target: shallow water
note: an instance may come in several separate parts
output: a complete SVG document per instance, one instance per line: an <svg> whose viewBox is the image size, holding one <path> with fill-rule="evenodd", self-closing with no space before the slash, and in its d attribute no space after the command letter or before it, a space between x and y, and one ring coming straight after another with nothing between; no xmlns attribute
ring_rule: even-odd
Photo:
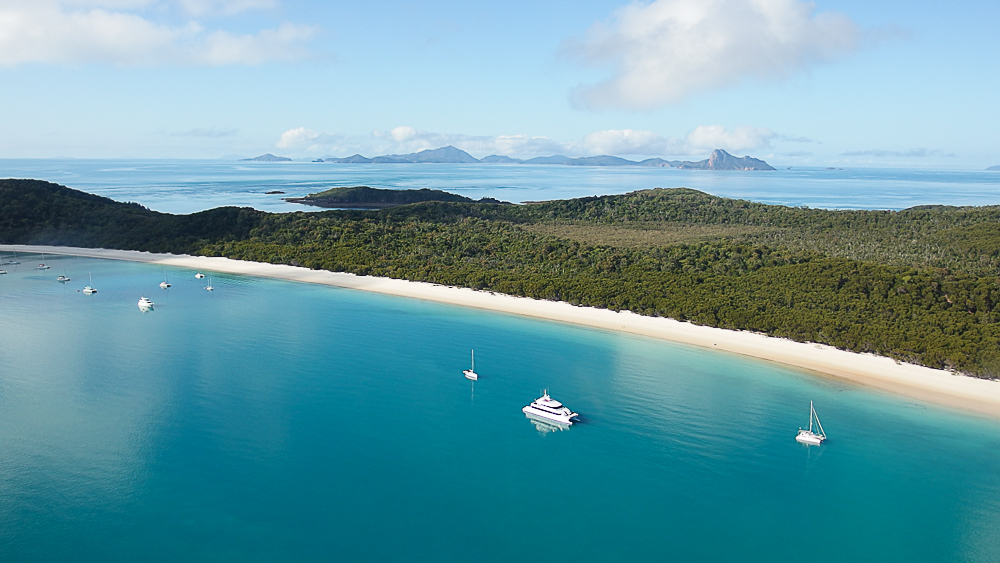
<svg viewBox="0 0 1000 563"><path fill-rule="evenodd" d="M0 278L0 549L3 561L512 561L540 551L569 560L780 561L986 562L1000 560L1000 423L733 355L637 337L483 311L349 290L213 273L214 293L191 270L84 258L46 257L51 271L33 270L40 257L19 255L23 264ZM582 422L565 431L541 433L519 410L544 388L582 414ZM808 401L814 400L830 438L822 447L808 448L793 441L796 429L808 421ZM474 347L481 380L474 384L461 377ZM144 294L157 303L153 312L141 313L135 303ZM100 293L87 297L77 291L89 282L88 271ZM54 280L63 270L74 279L65 285ZM156 287L166 276L173 285L168 291Z"/></svg>
<svg viewBox="0 0 1000 563"><path fill-rule="evenodd" d="M364 165L299 162L270 163L192 160L86 160L0 159L0 177L34 178L50 181L120 201L135 201L160 212L189 213L226 205L247 206L275 212L317 209L285 202L281 198L307 195L338 186L366 185L377 188L410 189L439 189L477 199L485 196L513 202L548 200L623 193L642 189L688 187L715 195L782 205L845 209L898 209L927 204L970 205L1000 205L1000 172L939 170L861 169L835 170L800 168L761 172L684 170L635 167L581 167L554 165L508 165L408 164ZM265 195L273 190L284 191L283 195Z"/></svg>

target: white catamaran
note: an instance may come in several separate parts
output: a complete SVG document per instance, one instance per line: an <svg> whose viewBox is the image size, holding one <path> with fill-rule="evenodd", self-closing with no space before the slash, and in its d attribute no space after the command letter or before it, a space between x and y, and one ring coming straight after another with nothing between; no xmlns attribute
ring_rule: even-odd
<svg viewBox="0 0 1000 563"><path fill-rule="evenodd" d="M827 437L813 405L813 401L810 401L810 414L809 429L804 429L800 428L796 437L796 441L808 445L819 445L823 443ZM814 432L814 420L815 425L818 429L818 433Z"/></svg>
<svg viewBox="0 0 1000 563"><path fill-rule="evenodd" d="M90 279L90 285L84 286L86 287L82 290L84 294L90 295L98 292L97 291L93 286L92 288L92 275L93 274L89 273Z"/></svg>

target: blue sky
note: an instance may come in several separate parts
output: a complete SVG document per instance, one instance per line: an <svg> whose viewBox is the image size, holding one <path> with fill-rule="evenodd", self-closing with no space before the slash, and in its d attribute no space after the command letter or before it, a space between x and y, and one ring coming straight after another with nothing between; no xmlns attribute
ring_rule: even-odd
<svg viewBox="0 0 1000 563"><path fill-rule="evenodd" d="M663 0L632 3L598 0L501 3L369 1L363 4L293 0L0 0L0 157L162 158L213 158L269 152L300 158L334 155L400 153L453 144L479 157L494 153L522 157L559 153L575 156L607 153L631 157L704 158L713 147L760 157L781 165L977 168L1000 164L998 90L1000 4L982 1L877 3L841 0Z"/></svg>

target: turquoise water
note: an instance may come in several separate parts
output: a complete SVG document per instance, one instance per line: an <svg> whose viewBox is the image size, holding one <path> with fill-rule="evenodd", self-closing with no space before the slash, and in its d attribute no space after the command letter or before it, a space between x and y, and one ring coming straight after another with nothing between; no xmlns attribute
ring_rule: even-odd
<svg viewBox="0 0 1000 563"><path fill-rule="evenodd" d="M742 357L636 337L456 307L339 289L228 275L212 275L216 292L206 292L190 270L83 258L46 258L52 269L41 274L32 268L40 257L20 256L24 264L0 279L0 558L3 562L212 561L512 561L540 555L571 561L919 562L1000 561L1000 424ZM519 410L544 388L582 414L582 422L563 432L541 433ZM831 439L819 449L795 443L795 430L808 421L808 400L814 400ZM474 384L461 377L474 347L481 380ZM141 314L135 303L142 294L156 301L155 311ZM82 295L90 271L99 294ZM63 286L53 279L65 270L74 280ZM174 287L156 288L165 275Z"/></svg>
<svg viewBox="0 0 1000 563"><path fill-rule="evenodd" d="M248 206L275 212L316 209L284 202L280 198L315 193L336 186L367 185L378 188L408 189L433 188L477 198L488 197L514 202L560 199L623 193L641 189L687 187L716 195L782 205L845 209L897 209L930 204L969 205L1000 205L1000 172L957 170L877 169L832 170L809 168L763 172L681 170L637 167L597 167L428 164L344 165L329 163L291 162L272 163L190 160L72 160L0 159L0 176L47 180L121 201L135 201L160 212L189 213L226 205ZM284 191L286 195L265 195L272 190Z"/></svg>

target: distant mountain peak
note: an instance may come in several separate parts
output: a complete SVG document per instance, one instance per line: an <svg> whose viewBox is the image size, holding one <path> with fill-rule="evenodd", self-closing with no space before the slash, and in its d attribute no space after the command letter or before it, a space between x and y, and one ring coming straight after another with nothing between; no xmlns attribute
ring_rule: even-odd
<svg viewBox="0 0 1000 563"><path fill-rule="evenodd" d="M681 162L677 168L688 169L727 170L776 170L764 161L748 156L738 158L721 149L715 149L707 160L695 162Z"/></svg>
<svg viewBox="0 0 1000 563"><path fill-rule="evenodd" d="M287 157L278 156L268 153L254 158L240 159L243 161L264 161L269 162L288 161L292 161L292 159Z"/></svg>

